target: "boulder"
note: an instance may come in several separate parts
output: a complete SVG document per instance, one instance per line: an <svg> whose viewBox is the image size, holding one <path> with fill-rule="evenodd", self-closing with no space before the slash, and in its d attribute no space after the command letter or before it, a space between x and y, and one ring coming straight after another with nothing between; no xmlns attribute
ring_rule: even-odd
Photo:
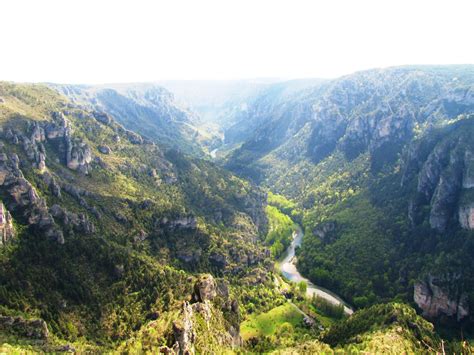
<svg viewBox="0 0 474 355"><path fill-rule="evenodd" d="M216 297L217 293L216 283L212 275L208 274L200 276L197 282L195 283L193 297L192 297L195 302L204 302L208 300L211 301Z"/></svg>
<svg viewBox="0 0 474 355"><path fill-rule="evenodd" d="M111 116L104 112L95 111L92 113L94 118L99 122L105 125L109 125L111 124L113 120L112 120Z"/></svg>
<svg viewBox="0 0 474 355"><path fill-rule="evenodd" d="M304 316L303 321L303 325L304 323L305 327L310 328L314 327L316 323L314 319L308 316Z"/></svg>
<svg viewBox="0 0 474 355"><path fill-rule="evenodd" d="M100 145L99 147L98 145L98 149L100 153L108 155L111 151L110 147L109 147L106 145Z"/></svg>

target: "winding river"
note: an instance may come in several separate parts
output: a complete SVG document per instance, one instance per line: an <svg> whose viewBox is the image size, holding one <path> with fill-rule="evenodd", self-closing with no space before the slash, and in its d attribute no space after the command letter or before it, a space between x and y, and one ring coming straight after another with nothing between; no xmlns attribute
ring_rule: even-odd
<svg viewBox="0 0 474 355"><path fill-rule="evenodd" d="M295 250L296 247L301 245L303 236L303 232L299 225L297 229L293 234L293 240L288 248L282 261L278 263L278 267L285 278L291 281L296 282L303 281L307 283L307 295L311 297L314 294L336 305L344 304L344 312L349 315L353 314L353 309L338 296L330 291L321 287L315 285L310 281L302 276L297 269L295 263L296 263Z"/></svg>

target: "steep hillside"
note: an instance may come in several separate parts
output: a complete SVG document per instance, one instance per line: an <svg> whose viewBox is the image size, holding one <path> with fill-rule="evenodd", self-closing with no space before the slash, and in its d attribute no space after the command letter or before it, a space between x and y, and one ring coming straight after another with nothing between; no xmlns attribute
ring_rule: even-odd
<svg viewBox="0 0 474 355"><path fill-rule="evenodd" d="M304 97L281 103L276 99L268 104L267 122L255 128L255 134L229 155L225 166L238 173L251 178L292 199L304 210L303 221L306 232L298 260L300 269L315 282L338 292L357 307L363 307L378 301L397 298L416 302L426 317L433 319L453 318L467 320L473 307L472 220L472 162L474 127L474 70L472 66L448 67L403 67L361 72L325 83L306 93Z"/></svg>
<svg viewBox="0 0 474 355"><path fill-rule="evenodd" d="M392 303L383 305L377 305L355 313L352 317L333 326L323 333L318 340L303 342L294 347L275 351L274 354L314 354L319 353L323 354L354 353L379 353L390 354L413 353L434 353L449 350L441 341L434 331L433 325L417 315L413 309L403 304Z"/></svg>
<svg viewBox="0 0 474 355"><path fill-rule="evenodd" d="M187 153L202 155L202 148L211 144L216 137L209 133L199 129L200 124L199 117L177 101L172 94L161 86L143 83L144 84L118 84L91 86L81 85L64 85L50 84L51 87L70 98L75 103L90 109L102 111L111 115L123 126L138 133L160 145L182 150Z"/></svg>
<svg viewBox="0 0 474 355"><path fill-rule="evenodd" d="M223 330L230 332L229 339L238 339L235 317L239 314L237 299L241 293L234 293L234 288L252 287L247 295L250 299L273 283L267 273L269 252L259 244L259 236L266 234L265 193L209 162L188 157L174 150L165 150L119 124L109 115L99 111L90 111L74 104L46 86L4 83L0 84L0 125L1 129L0 180L0 195L2 202L0 221L2 236L0 246L0 333L2 337L38 338L50 352L66 340L93 349L99 345L106 348L125 340L153 319L176 319L185 301L189 301L197 272L210 272L221 279L215 282L227 284L223 304L233 311L213 310ZM220 345L232 347L234 342L228 340ZM173 346L173 337L165 345Z"/></svg>

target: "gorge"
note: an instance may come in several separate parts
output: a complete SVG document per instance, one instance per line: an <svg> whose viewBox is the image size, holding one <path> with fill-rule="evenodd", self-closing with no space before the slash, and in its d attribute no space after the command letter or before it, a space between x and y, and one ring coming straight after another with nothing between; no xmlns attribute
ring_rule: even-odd
<svg viewBox="0 0 474 355"><path fill-rule="evenodd" d="M224 353L311 353L391 351L395 353L443 352L467 353L472 350L474 293L474 66L409 66L367 70L334 79L163 82L97 85L0 83L0 315L1 352L39 352Z"/></svg>

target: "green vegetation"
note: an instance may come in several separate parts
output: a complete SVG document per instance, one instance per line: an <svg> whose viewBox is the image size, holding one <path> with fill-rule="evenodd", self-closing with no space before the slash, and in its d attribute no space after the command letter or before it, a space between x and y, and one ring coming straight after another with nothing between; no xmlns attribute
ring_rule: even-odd
<svg viewBox="0 0 474 355"><path fill-rule="evenodd" d="M288 247L290 244L292 235L296 227L294 223L290 217L283 213L277 208L273 206L269 205L266 208L266 212L268 219L269 228L268 229L268 233L265 239L265 244L269 245L273 257L278 259Z"/></svg>
<svg viewBox="0 0 474 355"><path fill-rule="evenodd" d="M244 340L248 340L253 337L257 337L274 335L277 331L284 329L289 332L293 332L295 327L297 327L302 324L303 316L297 308L291 303L288 302L283 305L277 307L265 313L252 316L241 324L241 335Z"/></svg>
<svg viewBox="0 0 474 355"><path fill-rule="evenodd" d="M343 305L335 305L321 297L319 297L314 294L310 302L310 307L316 312L324 316L329 317L333 319L339 319L343 318L345 314Z"/></svg>
<svg viewBox="0 0 474 355"><path fill-rule="evenodd" d="M305 327L303 321L304 316L298 308L290 302L286 303L267 312L252 316L241 324L241 335L245 343L245 347L251 351L256 353L267 352L273 349L280 348L293 345L300 341L311 338L311 330Z"/></svg>
<svg viewBox="0 0 474 355"><path fill-rule="evenodd" d="M446 352L469 353L471 346L463 340L472 336L472 317L439 334L411 308L414 283L427 274L438 275L446 290L466 292L470 309L474 309L474 232L461 229L456 219L458 206L473 203L473 189L461 189L459 177L469 174L473 164L464 162L473 150L474 118L461 113L467 108L455 102L442 102L437 97L437 85L415 82L402 90L412 101L400 100L399 89L389 96L391 115L387 117L384 96L365 94L366 73L351 84L340 88L320 102L308 97L297 111L308 113L315 109L334 126L327 129L316 120L298 122L302 130L245 142L233 151L235 169L279 193L267 192L206 160L197 159L157 143L141 139L115 122L105 123L44 86L0 83L0 124L2 161L17 154L20 162L17 178L32 188L24 191L0 187L0 198L13 215L17 238L0 249L0 316L46 320L50 334L49 340L36 340L7 328L0 330L0 352L58 352L67 343L80 352L103 352L158 353L163 346L173 346L177 332L184 331L183 304L196 302L195 285L197 273L211 273L219 280L217 301L198 304L192 315L194 345L198 353L220 353L231 350L231 341L239 342L236 332L240 323L245 352L405 353ZM287 284L274 274L273 265L290 244L295 225L294 220L305 228L302 247L296 250L299 270L312 281L339 294L359 310L351 317L345 317L343 306L335 306L318 297L306 298L307 283ZM66 168L68 142L61 139L40 139L33 154L27 151L34 124L55 123L64 113L75 148L89 147L92 155L87 174ZM43 199L33 207L46 213L38 220L47 224L56 204L63 211L51 218L64 234L64 244L57 243L32 221L15 200ZM430 226L430 216L435 200L430 188L447 201L447 207L438 203L439 216L449 215L449 222L441 233ZM420 192L420 173L424 166L427 171L426 186L438 169L444 181L453 180L455 193L439 184ZM381 117L393 118L406 113L406 128L394 121L371 132ZM275 130L288 128L287 108L280 121L271 122ZM40 151L46 158L45 172L34 165ZM459 83L455 97L467 97L466 87ZM195 144L193 130L182 132L189 139L188 149ZM429 118L425 118L430 102L437 108ZM440 165L426 166L431 153ZM343 107L342 102L360 102L357 107ZM279 146L280 137L293 137ZM434 99L424 100L432 89ZM411 106L427 104L412 112ZM99 144L111 149L105 154ZM452 341L441 342L440 334Z"/></svg>
<svg viewBox="0 0 474 355"><path fill-rule="evenodd" d="M449 347L443 344L435 333L432 325L417 315L415 310L406 305L394 303L382 305L376 305L365 310L359 311L349 318L334 324L326 330L315 340L301 342L289 348L276 350L273 354L314 354L318 353L331 354L350 354L381 353L394 354L443 353L443 349L449 352ZM466 345L463 351L458 353L470 353Z"/></svg>
<svg viewBox="0 0 474 355"><path fill-rule="evenodd" d="M283 213L290 217L293 221L301 222L302 212L299 208L298 210L297 204L289 200L283 195L276 194L268 190L268 196L267 200L269 205L277 208Z"/></svg>
<svg viewBox="0 0 474 355"><path fill-rule="evenodd" d="M55 205L94 224L93 230L87 233L73 225L72 217L66 220L55 219L56 224L63 230L65 242L62 246L31 226L20 211L12 210L18 237L0 251L0 311L1 315L43 318L48 325L51 335L80 349L100 347L103 351L112 350L134 335L159 315L173 315L192 294L193 276L199 272L211 272L217 275L226 275L230 282L229 288L248 289L246 298L255 299L253 309L242 307L243 314L273 306L271 302L279 302L268 282L262 282L259 275L267 275L270 263L262 245L254 242L266 235L265 194L254 186L207 161L196 159L151 143L133 144L122 127L114 122L106 125L98 122L91 113L71 103L44 86L0 83L0 95L4 101L0 106L0 120L2 132L12 129L18 137L18 144L12 139L3 139L2 153L18 154L23 175L45 202L45 209ZM23 148L22 139L31 135L32 121L53 122L53 112L63 112L70 126L73 138L90 147L93 156L88 175L65 167L66 148L62 138L41 141L46 157L46 169L61 189L61 195L54 194L44 174L36 169ZM0 197L11 210L9 192L1 186ZM99 153L98 143L110 146L110 154ZM50 350L50 342L33 349ZM28 339L17 339L16 344L28 344ZM224 317L233 317L223 311ZM250 284L260 284L254 289Z"/></svg>
<svg viewBox="0 0 474 355"><path fill-rule="evenodd" d="M433 325L416 314L415 310L403 304L389 303L390 304L377 305L365 310L361 310L342 322L335 324L321 336L321 340L333 347L341 348L347 351L375 351L388 352L392 354L409 353L417 353L428 349L441 351L441 343L434 330Z"/></svg>

